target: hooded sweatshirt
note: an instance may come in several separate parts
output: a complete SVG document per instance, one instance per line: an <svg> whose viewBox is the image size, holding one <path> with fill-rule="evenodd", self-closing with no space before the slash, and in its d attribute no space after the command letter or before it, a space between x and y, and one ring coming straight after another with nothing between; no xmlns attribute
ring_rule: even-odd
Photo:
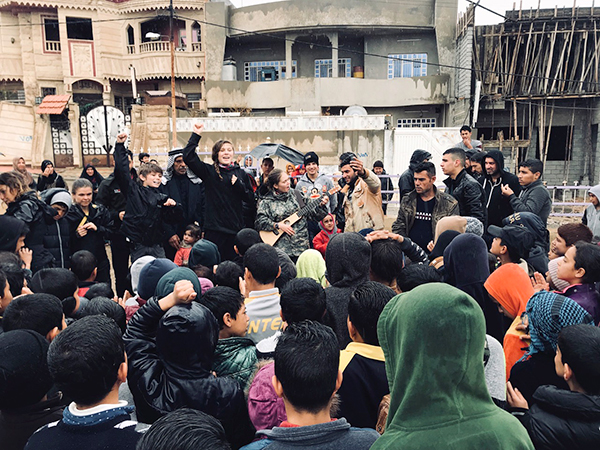
<svg viewBox="0 0 600 450"><path fill-rule="evenodd" d="M503 318L495 304L490 299L484 287L484 283L489 276L488 252L487 247L483 239L472 234L462 234L453 240L444 252L444 266L446 274L446 282L464 291L477 301L483 311L486 321L486 329L488 334L501 341L504 336Z"/></svg>
<svg viewBox="0 0 600 450"><path fill-rule="evenodd" d="M432 158L432 154L426 151L418 149L414 151L411 157L408 169L400 176L399 180L400 200L405 195L414 189L414 170L418 164L422 163L424 160L428 160Z"/></svg>
<svg viewBox="0 0 600 450"><path fill-rule="evenodd" d="M600 208L593 205L589 205L584 212L582 223L586 225L590 228L593 233L593 242L597 242L600 241ZM596 198L600 199L600 185L597 185L590 188L589 193L594 195Z"/></svg>
<svg viewBox="0 0 600 450"><path fill-rule="evenodd" d="M522 358L529 344L529 340L524 341L520 338L526 334L524 331L519 331L515 328L522 322L522 315L525 311L528 299L532 297L534 292L530 279L520 266L516 264L510 263L502 265L492 273L484 284L487 291L514 319L509 329L504 336L503 345L506 361L506 377L508 381L512 367L518 360Z"/></svg>
<svg viewBox="0 0 600 450"><path fill-rule="evenodd" d="M348 305L350 295L356 287L369 279L369 272L371 261L371 246L364 237L357 233L345 233L335 235L329 243L326 254L327 278L331 286L325 289L327 311L325 316L324 323L332 328L337 335L341 351L351 342L347 327Z"/></svg>
<svg viewBox="0 0 600 450"><path fill-rule="evenodd" d="M464 450L474 449L499 450L534 449L527 433L510 414L497 407L493 402L487 389L484 374L485 320L478 305L470 296L455 288L441 283L430 283L418 287L391 300L383 310L378 323L378 337L386 359L386 369L390 390L390 406L385 432L371 449L427 449L436 448Z"/></svg>
<svg viewBox="0 0 600 450"><path fill-rule="evenodd" d="M11 253L15 253L18 240L20 237L25 235L29 232L29 228L24 221L12 216L4 215L0 215L0 251L6 251Z"/></svg>
<svg viewBox="0 0 600 450"><path fill-rule="evenodd" d="M163 311L156 300L152 299L142 307L130 321L124 337L129 366L128 383L135 401L138 419L145 423L151 423L171 411L185 407L196 409L211 415L221 421L229 441L235 448L249 442L253 435L253 429L249 421L243 393L237 382L229 378L215 377L211 371L219 330L218 322L207 308L196 302L172 307L167 311ZM178 268L161 279L160 288L156 293L159 299L172 292L172 285L179 279L180 271L190 269Z"/></svg>
<svg viewBox="0 0 600 450"><path fill-rule="evenodd" d="M201 239L193 245L188 258L188 267L192 268L198 265L202 265L208 267L212 270L213 266L221 263L221 257L218 248L214 243L205 239Z"/></svg>
<svg viewBox="0 0 600 450"><path fill-rule="evenodd" d="M485 192L484 205L487 209L487 213L488 225L502 226L502 220L506 217L513 213L513 209L507 196L502 195L501 189L501 185L508 185L515 193L518 197L521 189L517 176L504 170L504 157L501 151L497 150L491 150L487 153L486 158L492 158L496 163L499 173L499 177L495 182L490 175L487 174L479 180Z"/></svg>
<svg viewBox="0 0 600 450"><path fill-rule="evenodd" d="M298 278L309 278L313 279L323 287L327 287L327 280L325 276L326 272L326 265L325 261L319 252L314 249L307 249L299 257L296 264Z"/></svg>

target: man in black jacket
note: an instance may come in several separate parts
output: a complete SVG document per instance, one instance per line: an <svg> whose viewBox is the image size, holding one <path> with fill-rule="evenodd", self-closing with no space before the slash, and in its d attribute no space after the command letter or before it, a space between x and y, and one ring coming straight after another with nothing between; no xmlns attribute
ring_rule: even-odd
<svg viewBox="0 0 600 450"><path fill-rule="evenodd" d="M468 174L464 168L465 162L465 153L462 149L456 148L452 148L445 151L443 154L441 167L444 174L449 176L444 182L447 187L445 192L458 200L460 216L474 217L486 225L486 214L484 206L484 192L482 186L472 177Z"/></svg>
<svg viewBox="0 0 600 450"><path fill-rule="evenodd" d="M173 261L176 251L181 247L181 240L185 231L186 226L195 223L202 229L204 220L205 196L203 183L187 166L183 159L183 149L176 149L169 152L169 156L166 170L163 175L162 182L161 191L174 200L183 207L183 219L177 223L167 224L164 225L166 239L168 239L168 245L164 245L166 256Z"/></svg>
<svg viewBox="0 0 600 450"><path fill-rule="evenodd" d="M96 201L107 208L113 222L113 227L109 236L111 246L112 264L116 280L116 287L118 296L123 297L125 290L130 289L129 282L127 278L129 273L129 247L124 234L120 232L120 228L124 214L127 200L121 189L113 172L110 176L103 180L99 186ZM137 180L137 173L133 166L133 156L132 152L126 151L129 163L129 176L133 181Z"/></svg>
<svg viewBox="0 0 600 450"><path fill-rule="evenodd" d="M507 185L518 195L521 190L517 176L504 170L504 157L501 151L497 150L490 150L485 157L485 176L479 180L483 187L485 194L485 204L487 211L487 215L488 225L502 226L502 220L514 212L508 198L502 195L501 189L501 185Z"/></svg>

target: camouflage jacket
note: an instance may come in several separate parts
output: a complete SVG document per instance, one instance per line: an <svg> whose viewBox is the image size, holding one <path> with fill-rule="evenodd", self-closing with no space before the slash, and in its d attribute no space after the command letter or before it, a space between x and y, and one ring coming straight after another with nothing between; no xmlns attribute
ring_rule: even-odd
<svg viewBox="0 0 600 450"><path fill-rule="evenodd" d="M274 225L300 210L300 206L297 196L301 195L298 191L290 190L287 194L270 192L259 203L255 224L255 228L259 231L270 231L274 230ZM274 246L285 252L288 256L296 258L305 250L309 248L309 238L307 226L307 219L318 221L322 220L327 213L326 206L317 206L314 208L310 209L308 213L293 225L295 233L292 237L284 233ZM309 200L318 203L320 200Z"/></svg>

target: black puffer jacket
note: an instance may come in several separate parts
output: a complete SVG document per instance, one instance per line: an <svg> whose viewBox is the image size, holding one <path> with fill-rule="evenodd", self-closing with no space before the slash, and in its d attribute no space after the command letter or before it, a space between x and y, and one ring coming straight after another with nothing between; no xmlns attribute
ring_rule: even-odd
<svg viewBox="0 0 600 450"><path fill-rule="evenodd" d="M236 448L251 441L255 432L249 421L244 395L238 383L230 378L214 377L211 371L219 330L217 321L208 309L196 302L173 307L166 312L161 309L156 299L152 299L139 309L129 323L124 337L129 363L128 383L135 401L138 420L145 423L152 423L169 412L184 407L197 409L218 418L223 425L230 443Z"/></svg>
<svg viewBox="0 0 600 450"><path fill-rule="evenodd" d="M117 143L114 151L115 165L114 174L121 192L127 199L124 218L120 230L131 242L149 246L160 244L165 236L163 230L163 222L176 223L182 220L182 210L181 205L170 207L163 207L168 197L157 188L146 187L131 178L129 167L129 161L124 143Z"/></svg>
<svg viewBox="0 0 600 450"><path fill-rule="evenodd" d="M463 169L454 180L450 177L444 180L447 187L445 192L458 200L460 213L461 216L474 217L481 221L486 226L486 212L484 206L484 192L481 185Z"/></svg>
<svg viewBox="0 0 600 450"><path fill-rule="evenodd" d="M528 264L532 266L536 271L545 274L548 269L549 236L549 232L541 218L532 212L518 212L506 217L502 222L502 226L511 225L521 226L529 230L535 236L535 245L530 251L527 260Z"/></svg>
<svg viewBox="0 0 600 450"><path fill-rule="evenodd" d="M426 151L418 149L414 151L411 157L408 169L400 175L399 181L400 199L414 189L414 171L415 167L424 161L432 158L432 154Z"/></svg>
<svg viewBox="0 0 600 450"><path fill-rule="evenodd" d="M600 430L598 425L600 421L600 396L587 395L582 393L559 389L553 386L540 386L533 395L536 402L528 412L518 411L512 412L521 422L527 430L536 450L575 449L596 449L600 447Z"/></svg>
<svg viewBox="0 0 600 450"><path fill-rule="evenodd" d="M46 229L46 220L54 217L57 213L54 209L47 205L37 197L34 191L28 191L23 194L17 199L9 204L6 215L15 217L25 222L29 228L29 232L26 237L25 241L25 245L33 251L33 257L31 267L33 273L43 268L52 267L54 258L50 252L43 247L44 237Z"/></svg>
<svg viewBox="0 0 600 450"><path fill-rule="evenodd" d="M45 218L46 228L43 241L44 248L51 253L54 259L53 267L64 268L70 268L70 258L71 254L70 245L70 227L66 217L56 220L52 217L46 216ZM49 206L54 195L59 192L63 192L68 193L68 190L61 188L54 188L43 191L41 194L42 200Z"/></svg>
<svg viewBox="0 0 600 450"><path fill-rule="evenodd" d="M66 218L69 223L71 231L71 237L70 241L73 254L80 250L85 250L89 251L95 255L98 261L102 261L107 259L104 240L108 238L108 234L112 227L112 222L108 210L102 205L89 204L89 217L88 215L84 223L94 223L97 229L96 231L90 230L83 238L76 234L76 230L86 216L79 205L73 204L67 213Z"/></svg>
<svg viewBox="0 0 600 450"><path fill-rule="evenodd" d="M504 170L504 157L501 151L497 150L491 150L487 153L486 158L492 158L496 163L497 167L501 174L495 183L491 176L487 174L479 179L479 183L482 184L485 194L485 206L487 210L487 221L488 225L502 226L502 220L513 213L513 209L507 196L502 195L501 189L501 185L508 185L515 193L518 197L521 189L517 176Z"/></svg>
<svg viewBox="0 0 600 450"><path fill-rule="evenodd" d="M234 235L244 227L243 202L254 203L254 194L247 183L247 176L244 170L235 164L230 168L220 168L220 177L214 166L200 161L196 152L196 148L200 140L200 136L193 132L184 150L184 160L190 169L204 182L206 203L205 229ZM232 176L237 176L236 182L231 184Z"/></svg>

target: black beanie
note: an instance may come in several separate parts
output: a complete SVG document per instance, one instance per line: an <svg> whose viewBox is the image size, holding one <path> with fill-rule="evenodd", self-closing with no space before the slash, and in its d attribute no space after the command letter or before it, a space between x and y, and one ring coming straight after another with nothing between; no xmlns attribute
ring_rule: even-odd
<svg viewBox="0 0 600 450"><path fill-rule="evenodd" d="M44 337L35 331L22 329L5 332L0 337L0 410L13 409L33 405L40 401L52 386L52 379L49 372L47 362L47 354L49 345Z"/></svg>
<svg viewBox="0 0 600 450"><path fill-rule="evenodd" d="M378 160L373 163L373 168L378 167L383 168L384 166L382 161L380 160Z"/></svg>
<svg viewBox="0 0 600 450"><path fill-rule="evenodd" d="M316 163L318 166L319 164L319 159L318 155L314 152L308 152L304 157L304 164L305 168L309 163Z"/></svg>

